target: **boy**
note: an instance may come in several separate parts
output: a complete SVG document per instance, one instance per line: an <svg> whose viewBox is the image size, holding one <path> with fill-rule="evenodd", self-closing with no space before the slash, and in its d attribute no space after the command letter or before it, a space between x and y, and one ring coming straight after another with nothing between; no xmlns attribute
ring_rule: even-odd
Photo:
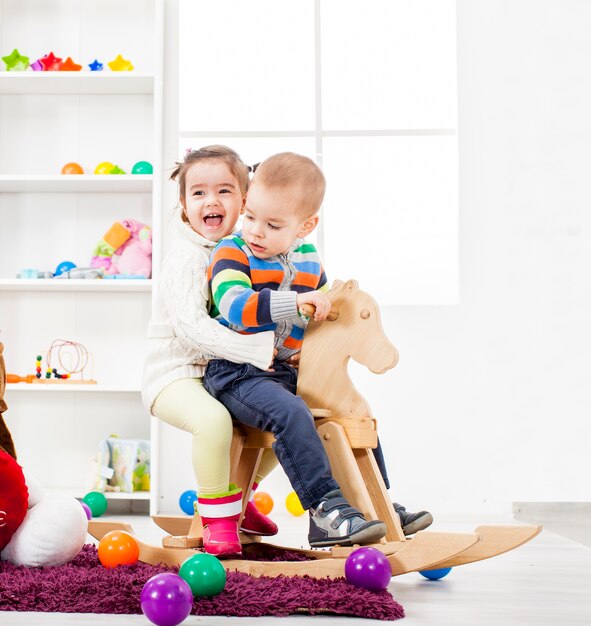
<svg viewBox="0 0 591 626"><path fill-rule="evenodd" d="M314 425L314 420L303 400L296 395L297 372L285 362L300 351L306 323L297 313L303 304L315 305L314 320L323 321L330 311L330 302L324 292L328 290L326 277L314 246L303 241L316 227L325 189L324 176L315 163L306 157L292 153L280 153L265 160L256 171L247 196L242 233L223 239L214 250L208 270L213 307L211 314L223 324L246 334L274 329L277 354L272 370L264 371L247 364L237 364L224 360L211 360L206 371L204 383L210 394L223 403L237 420L275 435L274 451L305 509L309 510L309 542L312 547L372 543L382 538L387 530L382 521L368 521L343 498Z"/></svg>

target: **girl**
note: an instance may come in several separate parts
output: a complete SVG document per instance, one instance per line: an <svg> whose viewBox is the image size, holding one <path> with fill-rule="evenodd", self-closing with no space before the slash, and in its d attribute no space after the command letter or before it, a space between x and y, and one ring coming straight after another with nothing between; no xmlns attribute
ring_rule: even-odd
<svg viewBox="0 0 591 626"><path fill-rule="evenodd" d="M246 336L233 332L209 317L206 272L211 250L220 239L232 232L243 209L249 182L249 169L231 148L215 145L188 152L172 173L171 180L178 180L180 205L173 224L178 239L163 262L154 312L148 331L149 345L142 380L142 398L149 411L162 420L192 434L192 463L199 491L196 505L204 526L204 551L217 556L241 555L238 526L242 505L242 491L229 482L232 419L227 409L207 393L201 381L209 359L225 359L239 363L250 363L265 371L273 363L273 331ZM249 534L272 535L278 531L276 525L258 511L251 500L246 508L241 530ZM271 450L266 450L253 488L278 464Z"/></svg>

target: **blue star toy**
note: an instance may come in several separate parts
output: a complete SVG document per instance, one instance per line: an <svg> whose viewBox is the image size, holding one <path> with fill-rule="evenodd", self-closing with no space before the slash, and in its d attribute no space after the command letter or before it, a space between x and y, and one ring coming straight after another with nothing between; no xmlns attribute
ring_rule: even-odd
<svg viewBox="0 0 591 626"><path fill-rule="evenodd" d="M92 63L89 64L91 71L102 71L103 69L103 64L99 62L95 59Z"/></svg>

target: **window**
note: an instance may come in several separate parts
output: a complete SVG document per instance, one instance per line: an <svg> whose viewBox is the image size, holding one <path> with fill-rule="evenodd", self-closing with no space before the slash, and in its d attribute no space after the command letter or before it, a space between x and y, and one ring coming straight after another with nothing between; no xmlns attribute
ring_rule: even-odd
<svg viewBox="0 0 591 626"><path fill-rule="evenodd" d="M458 301L458 251L455 4L454 0L314 0L252 0L248 4L237 0L180 0L180 52L179 81L180 149L222 142L235 148L247 163L256 162L277 151L294 150L316 159L326 174L328 187L316 239L330 278L354 278L383 305L453 304Z"/></svg>

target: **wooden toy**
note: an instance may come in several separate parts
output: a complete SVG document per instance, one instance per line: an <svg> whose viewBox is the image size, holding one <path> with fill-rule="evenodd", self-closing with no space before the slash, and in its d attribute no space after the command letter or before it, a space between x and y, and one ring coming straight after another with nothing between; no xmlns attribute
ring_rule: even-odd
<svg viewBox="0 0 591 626"><path fill-rule="evenodd" d="M410 540L405 537L371 450L377 446L376 421L366 400L355 388L348 375L347 364L351 357L375 373L382 373L395 366L398 360L398 352L384 334L378 306L371 296L359 289L356 281L336 281L328 295L332 303L331 321L319 323L311 321L306 332L300 363L298 394L304 398L316 420L316 427L326 449L334 475L347 499L369 519L381 519L387 526L386 538L372 545L387 557L393 576L409 572L448 568L489 558L518 547L534 538L541 530L541 526L523 525L481 525L471 533L420 531ZM249 554L262 552L268 544L244 536L243 549L245 558L224 560L224 567L258 576L299 575L344 577L346 558L357 548L336 546L326 550L297 550L299 554L310 559L305 561L280 561L248 560ZM162 547L150 545L138 540L141 561L156 564L179 565L202 545L202 524L196 513L192 518L155 516L153 521L171 535L164 538ZM234 428L232 448L231 480L243 489L245 506L264 449L272 446L274 435L243 426ZM128 524L92 520L88 531L99 540L108 531L118 529L134 532Z"/></svg>

